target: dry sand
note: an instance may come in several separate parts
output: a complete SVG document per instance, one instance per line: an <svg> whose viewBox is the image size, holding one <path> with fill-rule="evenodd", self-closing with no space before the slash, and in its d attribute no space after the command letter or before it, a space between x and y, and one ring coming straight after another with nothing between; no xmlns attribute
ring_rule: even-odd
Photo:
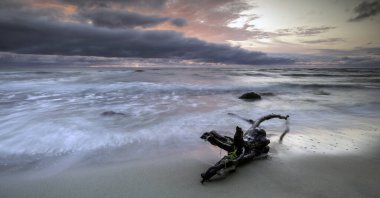
<svg viewBox="0 0 380 198"><path fill-rule="evenodd" d="M71 168L56 174L42 177L6 178L1 178L0 185L0 198L21 198L74 197L78 198L111 197L234 197L342 197L379 197L380 193L380 161L378 153L363 151L336 155L332 154L318 154L298 151L289 146L273 144L272 153L268 159L257 160L238 168L237 172L201 185L199 174L219 159L219 150L213 147L207 146L201 148L175 154L171 152L154 159L146 160L136 160L118 164L87 167Z"/></svg>

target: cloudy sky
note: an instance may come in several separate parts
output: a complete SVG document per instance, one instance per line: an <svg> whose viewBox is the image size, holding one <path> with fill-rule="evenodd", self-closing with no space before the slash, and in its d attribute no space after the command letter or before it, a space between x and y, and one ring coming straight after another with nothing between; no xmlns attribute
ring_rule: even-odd
<svg viewBox="0 0 380 198"><path fill-rule="evenodd" d="M96 0L0 0L0 65L7 66L23 64L102 64L113 62L119 63L144 62L160 63L164 61L182 64L195 64L193 63L260 65L275 64L286 65L290 64L380 66L380 1L340 0L197 0L190 1L182 0L110 0L106 1Z"/></svg>

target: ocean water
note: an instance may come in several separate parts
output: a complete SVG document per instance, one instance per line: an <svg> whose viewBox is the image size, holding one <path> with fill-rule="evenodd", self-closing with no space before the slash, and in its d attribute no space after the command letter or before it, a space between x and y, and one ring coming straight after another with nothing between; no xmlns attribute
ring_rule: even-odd
<svg viewBox="0 0 380 198"><path fill-rule="evenodd" d="M117 159L122 160L152 154L158 149L190 149L206 144L198 138L203 132L215 129L227 135L233 135L235 126L239 125L247 130L250 124L228 115L229 112L252 119L271 113L290 115L290 132L285 142L291 148L298 148L310 153L321 152L325 153L354 152L367 144L361 137L365 135L372 144L377 144L380 112L380 70L374 69L325 68L321 69L299 68L256 68L143 68L139 71L135 68L104 68L0 70L0 162L1 170L9 170L26 164L30 166L44 159L61 159L73 156L87 156L84 158L102 158L118 151ZM274 141L284 129L284 122L280 120L272 120L262 124ZM252 91L262 94L262 100L249 102L238 99L241 94ZM107 110L119 113L114 115L103 115ZM336 139L345 140L337 147ZM329 134L333 137L327 140L323 134Z"/></svg>

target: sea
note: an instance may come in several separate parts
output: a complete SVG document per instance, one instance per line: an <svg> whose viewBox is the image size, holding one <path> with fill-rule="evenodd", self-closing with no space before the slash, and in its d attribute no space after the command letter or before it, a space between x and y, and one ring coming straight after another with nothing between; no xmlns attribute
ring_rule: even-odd
<svg viewBox="0 0 380 198"><path fill-rule="evenodd" d="M251 125L237 116L254 120L262 116L272 113L290 116L288 122L274 119L263 123L262 127L267 131L272 143L277 142L280 135L287 126L290 130L283 143L286 147L281 148L298 150L307 154L346 154L372 148L365 145L378 145L380 121L380 70L371 68L355 68L265 67L193 67L180 68L162 67L139 68L135 67L111 68L103 67L87 68L44 68L0 69L0 173L6 173L28 169L43 169L58 164L63 168L74 164L89 163L94 164L113 163L155 156L159 152L167 150L167 153L194 149L208 144L198 138L206 131L215 130L225 135L233 136L237 125L247 130ZM262 96L261 100L251 101L242 100L238 97L247 92L256 92ZM233 117L229 113L239 115Z"/></svg>

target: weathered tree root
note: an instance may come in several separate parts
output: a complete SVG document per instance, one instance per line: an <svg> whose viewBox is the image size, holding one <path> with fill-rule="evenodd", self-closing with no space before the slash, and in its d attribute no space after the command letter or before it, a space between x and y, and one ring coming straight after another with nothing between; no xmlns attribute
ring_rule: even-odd
<svg viewBox="0 0 380 198"><path fill-rule="evenodd" d="M252 135L252 134L254 131L254 129L258 128L261 123L267 120L269 120L275 118L283 119L287 120L289 117L289 115L283 116L279 114L268 114L270 115L263 116L256 120L254 122L251 127L251 128L248 129L244 135Z"/></svg>
<svg viewBox="0 0 380 198"><path fill-rule="evenodd" d="M271 142L266 138L266 134L264 130L259 128L260 124L265 121L271 119L276 118L288 120L289 116L288 115L284 116L277 114L272 114L261 117L255 121L248 119L242 117L238 115L232 113L228 113L228 115L232 115L249 123L253 125L244 133L245 138L243 150L241 155L236 159L231 159L227 156L224 157L218 162L213 166L209 168L206 172L201 174L202 179L201 183L203 184L206 180L207 181L221 170L226 168L235 167L239 165L240 163L244 163L269 152L269 148L268 144ZM236 144L234 138L232 138L220 135L216 131L206 132L200 138L207 141L216 146L220 147L228 152L232 152L235 148L234 144ZM286 129L280 138L280 144L285 134L289 132L288 124ZM241 129L237 127L241 132L242 133ZM235 170L235 168L232 169Z"/></svg>

